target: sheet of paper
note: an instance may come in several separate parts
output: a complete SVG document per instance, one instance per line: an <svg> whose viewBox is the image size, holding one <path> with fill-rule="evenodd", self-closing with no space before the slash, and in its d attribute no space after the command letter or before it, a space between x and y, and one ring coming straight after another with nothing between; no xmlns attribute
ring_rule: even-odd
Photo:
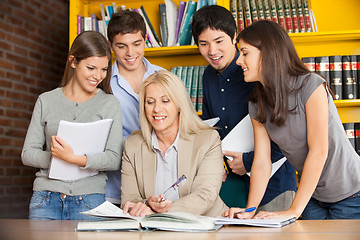
<svg viewBox="0 0 360 240"><path fill-rule="evenodd" d="M92 154L99 153L104 151L113 120L111 119L105 119L88 123L76 123L65 121L60 121L57 135L59 136L72 147L75 155ZM77 165L68 163L60 159L52 157L49 169L49 178L62 180L71 181L98 174L98 171L83 169Z"/></svg>
<svg viewBox="0 0 360 240"><path fill-rule="evenodd" d="M225 150L237 152L246 152L253 151L254 149L254 137L252 124L249 115L248 115L242 119L225 137L222 141L222 150L225 151ZM232 160L232 157L228 156L225 156L231 160Z"/></svg>
<svg viewBox="0 0 360 240"><path fill-rule="evenodd" d="M254 137L252 123L249 115L248 115L242 119L230 132L222 141L222 151L226 150L236 152L245 152L254 151ZM274 174L281 166L286 160L285 156L283 158L272 164L271 178ZM234 159L230 156L226 156L230 161ZM250 172L248 172L247 175L250 176Z"/></svg>
<svg viewBox="0 0 360 240"><path fill-rule="evenodd" d="M203 122L209 126L210 126L212 127L216 125L216 123L221 119L218 117L214 117L216 118L206 119L208 120L203 120Z"/></svg>

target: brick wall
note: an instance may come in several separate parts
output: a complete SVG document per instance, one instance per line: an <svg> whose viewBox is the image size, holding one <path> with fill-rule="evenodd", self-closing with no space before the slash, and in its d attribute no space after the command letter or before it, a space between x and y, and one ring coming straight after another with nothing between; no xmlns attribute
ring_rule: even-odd
<svg viewBox="0 0 360 240"><path fill-rule="evenodd" d="M32 186L36 169L23 166L20 155L33 108L38 95L43 92L57 87L62 76L68 49L68 25L69 3L65 0L0 0L0 218L27 218L29 201L32 193Z"/></svg>

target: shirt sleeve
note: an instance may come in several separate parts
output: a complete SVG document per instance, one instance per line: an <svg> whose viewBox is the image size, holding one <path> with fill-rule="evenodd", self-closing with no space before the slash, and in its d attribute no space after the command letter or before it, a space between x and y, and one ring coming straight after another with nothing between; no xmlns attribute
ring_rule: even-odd
<svg viewBox="0 0 360 240"><path fill-rule="evenodd" d="M51 157L51 152L44 150L44 146L46 141L45 130L45 123L43 123L42 119L43 105L42 101L41 96L36 101L31 120L28 129L23 147L21 156L23 164L27 166L44 169L48 169Z"/></svg>

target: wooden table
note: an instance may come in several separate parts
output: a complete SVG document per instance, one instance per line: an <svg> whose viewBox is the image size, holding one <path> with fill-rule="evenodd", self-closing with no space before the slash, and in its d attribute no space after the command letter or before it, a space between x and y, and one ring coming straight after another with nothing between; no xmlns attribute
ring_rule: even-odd
<svg viewBox="0 0 360 240"><path fill-rule="evenodd" d="M232 240L305 240L309 239L320 240L360 240L360 220L327 220L323 221L313 220L299 220L294 223L281 228L264 228L236 226L225 226L216 232L195 233L181 232L167 232L163 231L145 232L74 232L78 221L63 221L51 220L47 221L20 219L0 219L0 240L27 240L31 239L72 240L74 239L85 240L159 240L163 239L170 240Z"/></svg>

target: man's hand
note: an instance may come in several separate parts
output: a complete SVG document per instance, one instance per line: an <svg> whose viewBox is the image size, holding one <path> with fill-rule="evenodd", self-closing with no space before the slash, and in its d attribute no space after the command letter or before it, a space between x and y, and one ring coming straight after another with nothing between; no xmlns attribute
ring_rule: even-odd
<svg viewBox="0 0 360 240"><path fill-rule="evenodd" d="M244 153L240 152L225 151L222 153L226 156L229 156L233 158L233 160L227 160L227 162L233 173L237 174L242 176L243 175L247 173L247 172L243 163L243 159L242 158L243 154Z"/></svg>

